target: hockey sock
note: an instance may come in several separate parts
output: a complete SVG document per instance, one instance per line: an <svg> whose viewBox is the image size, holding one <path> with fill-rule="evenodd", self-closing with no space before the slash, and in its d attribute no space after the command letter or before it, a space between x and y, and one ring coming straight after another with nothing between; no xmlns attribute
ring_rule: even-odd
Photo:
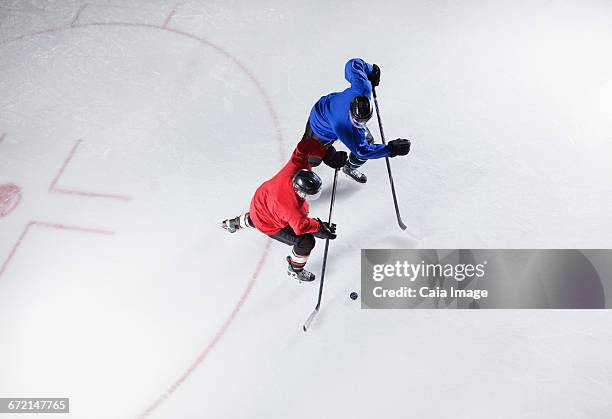
<svg viewBox="0 0 612 419"><path fill-rule="evenodd" d="M351 153L347 162L346 166L350 169L354 170L359 168L368 160L361 159L356 156L352 153Z"/></svg>
<svg viewBox="0 0 612 419"><path fill-rule="evenodd" d="M247 212L246 213L239 217L239 222L240 228L253 228L255 227L251 219L250 218L250 214L251 213Z"/></svg>
<svg viewBox="0 0 612 419"><path fill-rule="evenodd" d="M304 255L306 256L296 254L293 250L292 253L288 258L288 260L291 265L294 271L299 271L303 270L306 263L309 255Z"/></svg>

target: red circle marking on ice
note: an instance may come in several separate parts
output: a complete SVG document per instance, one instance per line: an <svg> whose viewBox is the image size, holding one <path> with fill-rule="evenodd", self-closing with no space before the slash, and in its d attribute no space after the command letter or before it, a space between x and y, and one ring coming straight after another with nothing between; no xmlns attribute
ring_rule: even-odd
<svg viewBox="0 0 612 419"><path fill-rule="evenodd" d="M0 217L5 217L16 208L19 203L21 199L21 189L17 185L11 184L0 185Z"/></svg>

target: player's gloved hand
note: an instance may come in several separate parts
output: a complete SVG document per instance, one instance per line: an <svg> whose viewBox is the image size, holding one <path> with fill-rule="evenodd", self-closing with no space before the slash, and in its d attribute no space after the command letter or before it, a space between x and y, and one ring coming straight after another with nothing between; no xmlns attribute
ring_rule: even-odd
<svg viewBox="0 0 612 419"><path fill-rule="evenodd" d="M348 154L344 151L336 151L333 146L330 146L327 151L324 161L325 164L334 169L340 169L345 165L348 160Z"/></svg>
<svg viewBox="0 0 612 419"><path fill-rule="evenodd" d="M390 153L390 157L401 156L409 154L411 144L410 140L406 139L397 139L395 140L389 141L388 146Z"/></svg>
<svg viewBox="0 0 612 419"><path fill-rule="evenodd" d="M335 232L336 232L336 224L334 223L329 224L329 223L323 221L319 220L321 224L320 230L317 232L313 233L314 236L321 239L328 239L332 240L336 238L337 236Z"/></svg>
<svg viewBox="0 0 612 419"><path fill-rule="evenodd" d="M373 68L372 72L368 75L368 78L371 82L372 86L376 87L379 85L380 81L380 77L381 73L380 68L377 64L373 64Z"/></svg>

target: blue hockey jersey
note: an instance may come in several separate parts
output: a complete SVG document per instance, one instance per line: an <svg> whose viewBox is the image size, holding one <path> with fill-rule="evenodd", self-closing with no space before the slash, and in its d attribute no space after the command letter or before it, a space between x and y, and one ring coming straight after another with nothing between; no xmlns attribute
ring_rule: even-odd
<svg viewBox="0 0 612 419"><path fill-rule="evenodd" d="M345 66L345 79L352 85L341 92L337 92L321 97L313 107L309 118L311 129L318 138L324 141L333 141L338 139L343 143L358 157L362 159L374 159L390 156L389 148L382 144L369 144L366 138L366 129L354 127L350 119L350 103L353 98L360 95L370 98L372 91L371 83L368 79L368 75L372 72L373 66L358 57L348 61Z"/></svg>

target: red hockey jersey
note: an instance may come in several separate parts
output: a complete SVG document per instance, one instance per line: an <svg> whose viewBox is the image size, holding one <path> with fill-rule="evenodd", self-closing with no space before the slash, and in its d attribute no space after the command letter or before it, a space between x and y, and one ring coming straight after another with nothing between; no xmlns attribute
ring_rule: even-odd
<svg viewBox="0 0 612 419"><path fill-rule="evenodd" d="M258 230L268 235L274 234L286 226L290 226L297 235L315 232L319 230L321 226L319 220L308 217L309 207L307 202L296 195L293 185L293 177L299 170L312 168L307 159L309 155L323 158L325 153L324 147L316 139L310 138L299 142L288 163L272 178L261 185L256 191L250 206L250 217Z"/></svg>

